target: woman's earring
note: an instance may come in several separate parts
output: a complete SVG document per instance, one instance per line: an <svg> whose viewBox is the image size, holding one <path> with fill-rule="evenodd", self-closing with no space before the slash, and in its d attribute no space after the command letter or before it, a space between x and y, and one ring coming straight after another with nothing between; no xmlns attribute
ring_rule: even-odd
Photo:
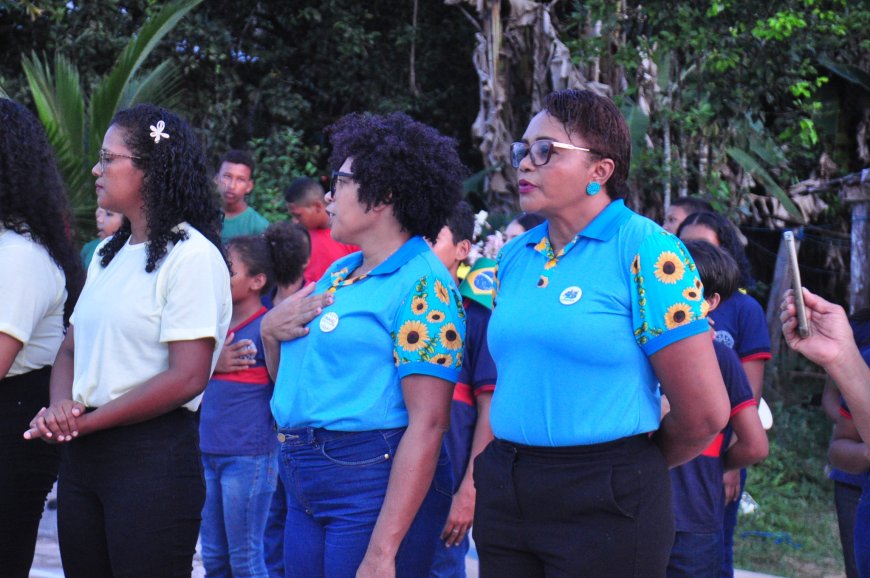
<svg viewBox="0 0 870 578"><path fill-rule="evenodd" d="M591 181L593 182L588 183L586 187L586 191L587 195L592 196L596 195L600 192L601 188L601 184L595 181Z"/></svg>

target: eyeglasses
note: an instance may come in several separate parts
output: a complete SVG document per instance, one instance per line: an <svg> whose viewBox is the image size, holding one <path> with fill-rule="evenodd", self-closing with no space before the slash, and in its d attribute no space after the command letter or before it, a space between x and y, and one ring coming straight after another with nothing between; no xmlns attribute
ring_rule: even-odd
<svg viewBox="0 0 870 578"><path fill-rule="evenodd" d="M100 165L101 173L105 172L107 163L113 159L118 157L125 158L140 160L142 157L131 155L127 155L119 153L114 153L101 149L99 152L99 161Z"/></svg>
<svg viewBox="0 0 870 578"><path fill-rule="evenodd" d="M560 148L568 150L575 150L587 152L594 154L600 154L592 149L582 147L578 147L570 144L547 140L538 140L530 145L520 142L515 142L511 144L510 153L511 163L514 168L518 168L526 155L530 155L533 166L542 166L548 163L555 148Z"/></svg>
<svg viewBox="0 0 870 578"><path fill-rule="evenodd" d="M333 196L335 195L337 183L338 183L338 177L351 178L351 179L355 176L351 173L339 171L332 171L329 192Z"/></svg>

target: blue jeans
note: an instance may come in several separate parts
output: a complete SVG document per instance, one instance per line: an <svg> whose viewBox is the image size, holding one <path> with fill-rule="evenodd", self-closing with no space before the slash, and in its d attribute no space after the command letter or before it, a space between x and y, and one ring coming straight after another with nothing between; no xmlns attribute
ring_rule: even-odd
<svg viewBox="0 0 870 578"><path fill-rule="evenodd" d="M722 562L723 552L723 536L721 531L710 533L676 532L675 539L667 569L667 578L716 578L719 574Z"/></svg>
<svg viewBox="0 0 870 578"><path fill-rule="evenodd" d="M276 484L277 470L277 449L271 453L247 456L229 456L213 454L202 454L206 486L206 499L202 513L201 541L203 564L208 577L235 577L268 578L264 556L263 539L266 521Z"/></svg>
<svg viewBox="0 0 870 578"><path fill-rule="evenodd" d="M861 578L870 578L870 480L865 485L856 513L856 520L854 538L854 544L857 570Z"/></svg>
<svg viewBox="0 0 870 578"><path fill-rule="evenodd" d="M435 555L429 575L429 578L465 578L466 574L465 559L470 547L470 541L467 533L463 540L458 546L446 547L443 540L438 537L436 546Z"/></svg>
<svg viewBox="0 0 870 578"><path fill-rule="evenodd" d="M264 554L267 570L270 578L284 578L285 574L284 565L284 554L283 550L285 523L287 512L286 493L284 485L279 474L269 511L263 540L264 544Z"/></svg>
<svg viewBox="0 0 870 578"><path fill-rule="evenodd" d="M287 576L340 578L354 576L364 556L385 497L394 456L404 433L404 428L361 432L339 432L309 428L279 430L285 437L281 450L280 470L287 494L287 513L284 551ZM398 551L396 559L396 576L414 578L427 575L432 562L437 536L446 520L452 498L452 476L446 452L442 449L434 479L425 498Z"/></svg>

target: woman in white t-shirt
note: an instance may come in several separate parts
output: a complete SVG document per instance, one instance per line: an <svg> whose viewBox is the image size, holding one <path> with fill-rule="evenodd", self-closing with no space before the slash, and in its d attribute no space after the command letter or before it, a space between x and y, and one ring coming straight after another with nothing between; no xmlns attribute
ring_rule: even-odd
<svg viewBox="0 0 870 578"><path fill-rule="evenodd" d="M44 130L35 117L24 107L8 99L0 99L0 574L14 578L28 576L45 499L56 478L59 455L53 446L27 443L21 436L35 412L48 403L50 372L67 322L81 287L84 272L63 224L71 222L64 188Z"/></svg>
<svg viewBox="0 0 870 578"><path fill-rule="evenodd" d="M220 218L197 137L187 123L169 111L147 104L117 112L103 140L100 158L94 168L98 205L126 216L118 233L101 243L89 267L87 280L52 372L50 408L36 416L27 435L64 443L58 491L58 529L62 562L67 578L120 575L150 577L190 576L204 493L195 414L227 332L231 311L228 269L219 246Z"/></svg>

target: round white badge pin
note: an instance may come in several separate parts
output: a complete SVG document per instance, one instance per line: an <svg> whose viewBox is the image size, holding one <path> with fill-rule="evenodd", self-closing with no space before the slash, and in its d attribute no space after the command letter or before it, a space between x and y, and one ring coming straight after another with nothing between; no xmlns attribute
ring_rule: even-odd
<svg viewBox="0 0 870 578"><path fill-rule="evenodd" d="M327 312L321 319L319 323L320 329L325 333L331 332L336 329L339 323L339 319L338 315L334 312Z"/></svg>
<svg viewBox="0 0 870 578"><path fill-rule="evenodd" d="M560 295L559 299L561 304L566 305L573 305L581 299L582 295L582 291L580 287L576 286L572 286L563 290Z"/></svg>

